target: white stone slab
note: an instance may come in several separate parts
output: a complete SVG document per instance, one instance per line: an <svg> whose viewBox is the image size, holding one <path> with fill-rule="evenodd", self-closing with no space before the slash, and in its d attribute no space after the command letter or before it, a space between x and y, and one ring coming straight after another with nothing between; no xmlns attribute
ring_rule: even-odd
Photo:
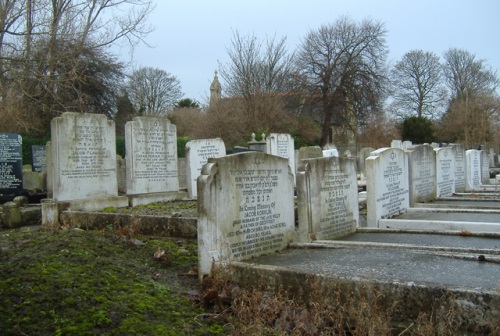
<svg viewBox="0 0 500 336"><path fill-rule="evenodd" d="M226 149L223 140L219 138L209 139L192 140L187 143L185 148L186 158L186 174L188 194L190 198L197 198L197 186L196 181L201 172L202 167L208 162L208 158L221 157L226 155Z"/></svg>
<svg viewBox="0 0 500 336"><path fill-rule="evenodd" d="M314 240L326 240L338 238L355 232L358 225L359 217L358 190L355 163L354 158L346 158L330 157L304 160L297 174L298 220L298 228L297 237L299 242L309 243Z"/></svg>
<svg viewBox="0 0 500 336"><path fill-rule="evenodd" d="M481 163L481 182L483 185L487 185L491 184L490 179L489 166L490 168L490 160L487 151L483 150L480 151Z"/></svg>
<svg viewBox="0 0 500 336"><path fill-rule="evenodd" d="M127 195L150 193L178 192L179 188L177 156L177 145L176 126L170 123L169 119L148 117L136 117L131 121L127 122L125 126L126 156L127 186Z"/></svg>
<svg viewBox="0 0 500 336"><path fill-rule="evenodd" d="M293 137L289 134L279 133L271 133L266 139L266 147L267 153L273 155L288 159L289 164L292 169L292 173L293 173L295 177L295 156L294 141Z"/></svg>
<svg viewBox="0 0 500 336"><path fill-rule="evenodd" d="M293 177L287 159L258 152L228 155L220 158L209 158L198 179L198 247L199 267L198 271L200 279L205 275L210 273L213 263L223 266L231 261L243 260L285 249L296 237L294 225L294 188Z"/></svg>
<svg viewBox="0 0 500 336"><path fill-rule="evenodd" d="M407 154L401 149L397 148L381 148L371 153L371 156L366 159L367 200L367 227L379 227L379 219L392 217L406 211L409 206L409 186L408 171L409 171Z"/></svg>
<svg viewBox="0 0 500 336"><path fill-rule="evenodd" d="M429 145L418 145L408 152L409 176L409 188L410 206L414 206L416 203L429 202L436 198L436 154L433 148Z"/></svg>
<svg viewBox="0 0 500 336"><path fill-rule="evenodd" d="M472 191L477 188L481 187L481 158L479 150L467 150L466 153L466 191Z"/></svg>
<svg viewBox="0 0 500 336"><path fill-rule="evenodd" d="M454 150L455 164L455 192L462 193L460 192L465 192L465 178L466 174L465 153L465 149L464 145L460 144L450 144L450 147Z"/></svg>
<svg viewBox="0 0 500 336"><path fill-rule="evenodd" d="M436 197L443 197L452 196L455 192L455 161L454 150L449 147L443 147L439 148L435 148L436 156Z"/></svg>
<svg viewBox="0 0 500 336"><path fill-rule="evenodd" d="M397 148L402 149L403 147L403 142L400 140L392 140L391 143L391 148Z"/></svg>
<svg viewBox="0 0 500 336"><path fill-rule="evenodd" d="M51 145L50 158L52 162L48 165L52 170L53 198L57 201L68 201L112 197L116 197L118 193L117 188L116 159L115 127L113 120L108 120L105 115L95 114L84 114L68 112L53 119L51 123Z"/></svg>

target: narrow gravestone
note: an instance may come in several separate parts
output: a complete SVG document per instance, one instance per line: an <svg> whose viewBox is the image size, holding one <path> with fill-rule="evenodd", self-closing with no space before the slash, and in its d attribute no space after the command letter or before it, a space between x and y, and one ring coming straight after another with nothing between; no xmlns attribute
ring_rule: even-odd
<svg viewBox="0 0 500 336"><path fill-rule="evenodd" d="M365 162L366 158L370 156L370 153L374 151L376 149L369 147L364 147L366 148L361 148L358 152L356 158L357 170L360 174L365 175L366 170L365 169Z"/></svg>
<svg viewBox="0 0 500 336"><path fill-rule="evenodd" d="M454 150L449 147L443 147L434 149L436 152L436 197L443 197L452 196L455 192L455 163Z"/></svg>
<svg viewBox="0 0 500 336"><path fill-rule="evenodd" d="M472 191L477 188L481 187L481 166L480 151L473 149L475 150L467 150L466 153L466 191Z"/></svg>
<svg viewBox="0 0 500 336"><path fill-rule="evenodd" d="M417 203L432 201L436 196L436 189L435 185L436 181L436 154L433 148L429 145L418 145L408 152L409 178L409 187L410 205L413 206Z"/></svg>
<svg viewBox="0 0 500 336"><path fill-rule="evenodd" d="M460 144L450 144L450 146L453 150L455 159L455 192L460 193L465 192L465 165L466 167L465 160L465 152L464 145Z"/></svg>
<svg viewBox="0 0 500 336"><path fill-rule="evenodd" d="M46 171L47 164L46 157L46 146L44 145L32 145L31 147L32 161L32 171L35 172L42 173Z"/></svg>
<svg viewBox="0 0 500 336"><path fill-rule="evenodd" d="M409 208L408 158L407 155L402 149L396 148L381 148L371 153L371 156L366 159L367 200L367 227L379 227L379 219L386 218L390 218L404 212Z"/></svg>
<svg viewBox="0 0 500 336"><path fill-rule="evenodd" d="M306 243L316 240L324 240L335 239L355 232L358 225L359 214L357 178L354 159L348 158L329 157L303 160L297 174L298 220L298 230L297 235L298 241Z"/></svg>
<svg viewBox="0 0 500 336"><path fill-rule="evenodd" d="M58 117L54 118L51 123L51 159L53 198L57 201L66 201L116 197L117 191L116 158L115 127L113 121L107 119L106 115L94 114L84 114L67 112ZM105 203L100 207L106 207Z"/></svg>
<svg viewBox="0 0 500 336"><path fill-rule="evenodd" d="M243 260L285 249L296 237L294 225L294 190L293 177L287 159L258 152L229 155L219 158L209 158L198 179L198 235L199 277L210 274L213 263L218 266L233 261Z"/></svg>
<svg viewBox="0 0 500 336"><path fill-rule="evenodd" d="M173 192L177 193L179 189L177 154L177 145L176 126L170 123L169 119L148 117L136 117L131 121L127 122L125 128L126 154L127 190L127 195L132 195ZM137 197L137 202L142 203Z"/></svg>
<svg viewBox="0 0 500 336"><path fill-rule="evenodd" d="M491 183L490 180L490 172L489 174L490 160L487 151L483 150L480 151L481 165L481 184L485 185L489 185Z"/></svg>
<svg viewBox="0 0 500 336"><path fill-rule="evenodd" d="M0 194L13 194L23 189L22 182L22 138L20 135L13 133L0 133Z"/></svg>
<svg viewBox="0 0 500 336"><path fill-rule="evenodd" d="M197 198L197 188L196 181L201 172L201 168L208 162L208 158L223 157L226 153L225 146L223 140L219 138L213 139L190 140L186 145L186 158L187 184L188 194L190 198Z"/></svg>
<svg viewBox="0 0 500 336"><path fill-rule="evenodd" d="M276 133L271 133L266 139L266 147L267 153L273 155L288 159L289 164L292 169L294 174L295 161L295 157L294 140L290 134Z"/></svg>

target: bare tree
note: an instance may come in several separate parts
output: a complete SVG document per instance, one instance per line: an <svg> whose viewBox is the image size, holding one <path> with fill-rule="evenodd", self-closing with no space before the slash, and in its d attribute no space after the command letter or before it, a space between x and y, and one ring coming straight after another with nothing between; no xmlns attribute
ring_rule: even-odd
<svg viewBox="0 0 500 336"><path fill-rule="evenodd" d="M452 48L444 53L445 64L444 66L447 85L451 91L452 99L457 99L464 100L470 97L494 94L496 89L500 83L500 81L496 73L487 65L485 60L477 59L475 55L463 49Z"/></svg>
<svg viewBox="0 0 500 336"><path fill-rule="evenodd" d="M183 95L181 88L180 82L176 77L161 69L150 67L142 67L132 72L129 78L126 86L130 99L136 110L141 115L146 115L163 116L174 107L175 103L178 102Z"/></svg>
<svg viewBox="0 0 500 336"><path fill-rule="evenodd" d="M323 25L319 29L310 31L303 40L297 55L297 71L304 80L308 95L319 101L322 118L322 127L321 146L332 141L330 131L332 123L347 125L352 128L356 127L352 122L350 116L355 115L357 123L363 118L365 113L380 109L383 91L383 85L386 78L386 64L387 49L385 39L386 31L383 24L366 19L359 24L344 16L333 24Z"/></svg>
<svg viewBox="0 0 500 336"><path fill-rule="evenodd" d="M395 114L403 118L410 116L415 115L421 118L422 116L433 118L438 116L444 111L446 99L446 87L444 86L442 74L442 67L438 56L432 52L425 52L421 50L412 50L404 55L401 60L396 63L391 72L392 90L392 97L394 100L391 107Z"/></svg>

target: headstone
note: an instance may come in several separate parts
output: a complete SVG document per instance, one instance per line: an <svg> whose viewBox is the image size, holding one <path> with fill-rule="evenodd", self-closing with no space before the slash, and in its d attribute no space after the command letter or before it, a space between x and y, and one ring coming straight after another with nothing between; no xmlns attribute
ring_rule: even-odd
<svg viewBox="0 0 500 336"><path fill-rule="evenodd" d="M490 167L495 167L495 159L494 161L495 156L495 152L492 146L489 150Z"/></svg>
<svg viewBox="0 0 500 336"><path fill-rule="evenodd" d="M357 154L356 161L357 167L357 171L361 174L365 175L366 170L365 169L365 162L366 158L370 156L370 153L374 151L376 149L369 147L364 147L359 150Z"/></svg>
<svg viewBox="0 0 500 336"><path fill-rule="evenodd" d="M412 142L410 141L403 141L402 144L402 149L408 151L406 150L410 150L413 146Z"/></svg>
<svg viewBox="0 0 500 336"><path fill-rule="evenodd" d="M339 157L339 153L337 149L336 148L332 148L330 149L326 149L322 151L324 157Z"/></svg>
<svg viewBox="0 0 500 336"><path fill-rule="evenodd" d="M455 163L454 150L450 147L443 147L434 149L436 152L436 197L443 197L452 196L455 192Z"/></svg>
<svg viewBox="0 0 500 336"><path fill-rule="evenodd" d="M187 143L185 148L186 158L187 186L189 198L197 198L197 186L196 181L201 172L201 168L208 162L208 158L223 157L226 153L225 145L222 139L218 138L213 139L208 139L192 140Z"/></svg>
<svg viewBox="0 0 500 336"><path fill-rule="evenodd" d="M117 154L116 156L117 178L118 192L121 194L125 194L127 193L127 189L126 168L126 162L124 158Z"/></svg>
<svg viewBox="0 0 500 336"><path fill-rule="evenodd" d="M409 188L410 206L414 206L416 203L429 202L436 198L436 189L435 185L436 179L436 154L433 148L429 145L419 145L408 151L409 179Z"/></svg>
<svg viewBox="0 0 500 336"><path fill-rule="evenodd" d="M51 123L51 158L53 197L56 201L65 201L117 197L116 153L115 132L114 122L107 119L106 115L96 114L84 114L67 112L58 117L54 118ZM103 203L102 207L107 206Z"/></svg>
<svg viewBox="0 0 500 336"><path fill-rule="evenodd" d="M406 211L409 206L409 200L408 159L407 155L402 149L396 148L381 148L371 153L371 156L366 159L367 200L367 227L379 227L379 219L386 218L390 218Z"/></svg>
<svg viewBox="0 0 500 336"><path fill-rule="evenodd" d="M228 262L247 259L285 249L289 243L295 240L296 235L294 225L294 179L287 159L259 152L251 152L231 155L218 158L209 158L198 179L198 248L199 264L198 273L201 280L205 275L210 273L213 263L218 266Z"/></svg>
<svg viewBox="0 0 500 336"><path fill-rule="evenodd" d="M297 235L298 241L306 243L316 240L326 240L338 238L355 232L358 224L359 218L358 190L355 163L353 158L347 158L329 157L325 158L309 159L303 160L297 175L298 221L298 230Z"/></svg>
<svg viewBox="0 0 500 336"><path fill-rule="evenodd" d="M46 159L46 146L44 145L32 145L31 147L32 161L32 171L35 172L42 173L46 171L47 162Z"/></svg>
<svg viewBox="0 0 500 336"><path fill-rule="evenodd" d="M126 158L127 184L127 195L173 192L178 192L179 188L178 175L176 126L170 123L169 119L149 117L136 117L131 121L127 122L125 126Z"/></svg>
<svg viewBox="0 0 500 336"><path fill-rule="evenodd" d="M306 147L301 147L298 151L299 165L302 160L308 159L319 158L323 157L323 152L320 146L308 146Z"/></svg>
<svg viewBox="0 0 500 336"><path fill-rule="evenodd" d="M251 135L251 139L248 143L248 148L251 150L255 151L266 152L267 143L266 141L266 137L264 133L262 133L261 137L261 141L258 141L257 142L255 133L252 133Z"/></svg>
<svg viewBox="0 0 500 336"><path fill-rule="evenodd" d="M23 189L22 180L22 137L15 133L0 133L0 194L13 194Z"/></svg>
<svg viewBox="0 0 500 336"><path fill-rule="evenodd" d="M455 164L455 192L460 193L465 192L465 177L466 173L465 154L465 150L464 145L460 144L450 144L450 147L454 150Z"/></svg>
<svg viewBox="0 0 500 336"><path fill-rule="evenodd" d="M467 150L466 153L466 191L472 191L477 188L481 187L481 161L480 152L474 149L472 150Z"/></svg>
<svg viewBox="0 0 500 336"><path fill-rule="evenodd" d="M401 140L392 140L391 143L391 148L397 148L402 149L403 144Z"/></svg>
<svg viewBox="0 0 500 336"><path fill-rule="evenodd" d="M487 151L483 150L480 151L481 163L481 182L483 185L487 185L491 184L490 179L490 174L489 170L490 164L490 160Z"/></svg>
<svg viewBox="0 0 500 336"><path fill-rule="evenodd" d="M271 133L266 139L267 153L273 155L288 159L289 164L292 169L292 173L294 174L295 161L295 157L294 140L290 134L278 133Z"/></svg>

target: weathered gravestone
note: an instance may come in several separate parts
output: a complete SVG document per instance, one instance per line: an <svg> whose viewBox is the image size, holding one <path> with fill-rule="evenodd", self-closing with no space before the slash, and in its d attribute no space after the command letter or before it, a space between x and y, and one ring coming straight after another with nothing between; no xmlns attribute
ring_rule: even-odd
<svg viewBox="0 0 500 336"><path fill-rule="evenodd" d="M409 188L410 206L414 206L416 203L432 201L436 196L436 154L433 148L429 145L419 145L407 152L408 156L409 174Z"/></svg>
<svg viewBox="0 0 500 336"><path fill-rule="evenodd" d="M465 165L466 167L465 160L465 150L464 145L460 144L450 144L450 147L454 150L455 164L455 192L461 193L465 191L465 182L466 170Z"/></svg>
<svg viewBox="0 0 500 336"><path fill-rule="evenodd" d="M402 149L403 145L403 142L400 140L392 140L391 143L391 148L397 148Z"/></svg>
<svg viewBox="0 0 500 336"><path fill-rule="evenodd" d="M22 138L20 135L13 133L0 133L0 194L6 195L13 194L23 189L22 180Z"/></svg>
<svg viewBox="0 0 500 336"><path fill-rule="evenodd" d="M266 147L267 153L273 155L288 159L289 164L292 169L292 173L293 173L295 177L295 157L294 140L290 134L276 133L271 133L266 139Z"/></svg>
<svg viewBox="0 0 500 336"><path fill-rule="evenodd" d="M187 173L187 184L188 194L190 198L197 198L197 186L196 181L201 172L201 168L208 162L208 158L223 157L226 153L225 145L222 139L217 138L213 139L190 140L186 145L186 160L187 165L186 169Z"/></svg>
<svg viewBox="0 0 500 336"><path fill-rule="evenodd" d="M369 147L364 147L359 150L356 157L357 170L359 174L365 175L366 170L365 169L365 162L366 158L370 156L370 153L374 151L376 149Z"/></svg>
<svg viewBox="0 0 500 336"><path fill-rule="evenodd" d="M489 166L490 168L490 160L487 151L483 150L480 151L481 165L481 184L486 185L487 185L491 184L490 179Z"/></svg>
<svg viewBox="0 0 500 336"><path fill-rule="evenodd" d="M298 218L298 228L297 235L298 241L306 243L316 240L326 240L338 238L355 232L358 225L359 217L358 192L356 172L354 159L348 158L329 157L303 160L297 174Z"/></svg>
<svg viewBox="0 0 500 336"><path fill-rule="evenodd" d="M449 147L443 147L439 148L435 148L436 156L436 197L443 197L452 196L455 192L455 163L454 150Z"/></svg>
<svg viewBox="0 0 500 336"><path fill-rule="evenodd" d="M128 200L123 197L118 197L116 167L116 153L115 130L114 122L104 115L82 113L67 112L58 117L54 118L51 123L51 144L50 156L51 162L48 166L51 170L52 197L56 202L67 201L73 201L71 208L75 210L89 210L101 209L107 206L123 207L128 205Z"/></svg>
<svg viewBox="0 0 500 336"><path fill-rule="evenodd" d="M295 240L296 236L294 225L294 181L287 159L258 152L229 155L219 158L209 158L198 179L198 241L199 277L210 274L213 263L218 266L227 262L247 259L285 249L289 243Z"/></svg>
<svg viewBox="0 0 500 336"><path fill-rule="evenodd" d="M149 117L136 117L131 121L127 122L125 126L126 158L127 192L132 206L177 198L177 194L179 190L178 171L176 126L170 123L169 119Z"/></svg>
<svg viewBox="0 0 500 336"><path fill-rule="evenodd" d="M46 146L44 145L32 145L31 147L32 167L32 171L35 172L42 173L46 171L47 164L46 157Z"/></svg>
<svg viewBox="0 0 500 336"><path fill-rule="evenodd" d="M367 227L379 227L379 219L392 217L406 211L409 206L409 200L408 159L407 155L402 149L396 148L381 148L371 153L370 157L366 158L367 201Z"/></svg>
<svg viewBox="0 0 500 336"><path fill-rule="evenodd" d="M477 150L467 150L466 153L466 191L472 191L477 188L481 187L481 163L480 152Z"/></svg>

